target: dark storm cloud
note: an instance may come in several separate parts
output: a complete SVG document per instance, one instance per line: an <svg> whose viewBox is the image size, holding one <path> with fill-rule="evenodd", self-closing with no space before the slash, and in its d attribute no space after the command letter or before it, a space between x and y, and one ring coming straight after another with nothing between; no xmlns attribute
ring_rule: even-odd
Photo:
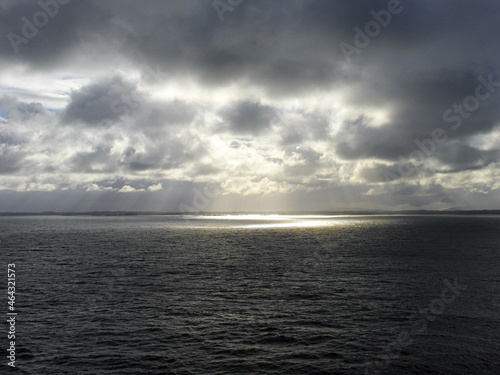
<svg viewBox="0 0 500 375"><path fill-rule="evenodd" d="M338 63L343 62L343 54L339 46L339 42L353 43L354 27L364 28L366 23L373 20L372 10L377 12L388 9L388 1L363 0L354 2L336 1L245 1L220 21L211 3L190 0L134 2L136 1L74 1L59 6L59 10L29 43L21 47L27 53L15 55L7 37L2 39L3 58L17 58L34 66L46 61L57 62L68 53L89 42L97 47L108 46L101 57L104 61L110 54L119 53L153 65L160 64L166 70L200 72L206 79L215 78L224 80L250 75L269 87L305 83L324 85L339 80ZM389 24L354 61L378 63L385 55L393 59L392 68L405 60L406 64L399 69L418 67L423 61L426 66L439 55L444 60L440 65L470 67L466 62L479 61L490 64L499 59L488 47L494 47L499 29L495 22L499 12L498 6L490 1L407 1L401 0L402 13L395 15ZM2 4L2 34L6 35L10 32L21 34L22 17L29 19L42 8L36 2L3 0ZM431 55L420 55L418 61L406 61L408 55L426 48ZM438 50L432 47L435 41L444 39Z"/></svg>
<svg viewBox="0 0 500 375"><path fill-rule="evenodd" d="M247 101L241 101L230 105L220 111L220 115L225 123L227 123L229 130L235 134L244 135L256 135L270 127L271 123L275 117L275 112L272 107L255 102Z"/></svg>
<svg viewBox="0 0 500 375"><path fill-rule="evenodd" d="M19 1L0 0L0 60L7 69L15 68L21 82L23 72L34 77L67 75L89 77L89 82L70 93L66 107L51 114L42 99L20 99L16 96L0 99L0 110L7 111L7 123L0 117L1 173L15 174L21 170L28 150L17 147L31 139L38 145L54 136L68 148L78 145L65 162L73 173L151 173L183 167L184 176L217 174L222 168L200 158L208 155L212 136L272 137L277 143L267 160L276 160L300 185L299 176L311 176L327 163L363 164L356 170L363 183L375 183L410 178L408 184L436 174L450 175L489 168L499 162L498 142L489 142L486 148L471 142L475 135L490 137L500 125L500 63L498 51L500 5L491 0L400 0L323 1L319 0L246 0L220 18L211 1L185 0L159 1L64 0ZM418 190L396 191L395 203L422 206L432 201L443 202L449 198L443 192L421 186ZM169 83L184 95L183 79L193 83L196 99L179 98L165 94L151 95L142 88ZM232 97L214 105L206 94L212 89L227 88ZM234 149L249 154L260 147L251 140L231 140ZM367 37L367 24L381 17L387 21L374 36ZM35 131L22 133L22 124L35 124L46 132L38 139ZM23 87L10 83L0 89L19 96ZM316 145L326 143L336 160L328 160ZM115 132L115 139L97 141L103 129ZM52 133L43 120L52 116L59 120ZM340 44L350 44L356 51L347 58ZM417 166L413 174L402 173L410 161ZM354 200L369 188L361 186L355 192ZM37 159L40 163L49 154L43 149ZM351 190L346 187L341 195L348 201ZM325 106L339 114L337 118L326 113ZM399 8L388 17L387 8ZM80 130L86 133L85 141L80 140ZM331 177L336 173L320 170ZM131 79L138 71L140 78Z"/></svg>
<svg viewBox="0 0 500 375"><path fill-rule="evenodd" d="M124 81L121 77L118 76L108 79L85 86L71 93L70 98L70 102L66 108L61 121L68 122L82 122L89 125L95 125L102 124L106 121L115 121L124 115L129 115L131 111L138 108L140 103L140 96L136 90L134 84Z"/></svg>
<svg viewBox="0 0 500 375"><path fill-rule="evenodd" d="M344 128L352 132L343 132L338 139L339 154L347 158L368 158L395 159L401 156L407 157L412 150L417 148L416 142L432 137L432 132L437 128L442 129L448 140L459 138L463 140L472 135L480 133L487 133L499 124L500 112L498 105L500 97L500 76L496 77L491 74L479 73L475 75L468 72L461 75L453 74L442 76L423 76L419 79L404 79L396 87L394 82L386 83L376 80L379 99L373 99L377 104L383 106L381 98L395 107L391 121L383 127L371 127L369 119L363 118L362 122L358 119L345 123ZM363 106L377 96L374 88L365 88L353 102ZM488 98L482 99L477 98L476 93ZM493 82L491 86L486 83Z"/></svg>
<svg viewBox="0 0 500 375"><path fill-rule="evenodd" d="M130 133L129 146L121 153L113 149L113 141L97 143L90 151L79 151L73 154L67 163L73 172L82 173L118 173L139 172L157 170L165 171L174 168L178 168L184 165L189 165L199 159L205 152L202 145L196 147L173 137L166 136L154 142L152 140L148 145L146 149L139 150L134 145L135 133ZM205 167L205 173L209 173Z"/></svg>
<svg viewBox="0 0 500 375"><path fill-rule="evenodd" d="M107 172L112 172L116 170L116 159L114 164L112 163L111 146L99 145L89 152L79 152L72 157L70 161L72 168L74 171L90 173Z"/></svg>
<svg viewBox="0 0 500 375"><path fill-rule="evenodd" d="M366 23L373 20L372 11L380 12L388 8L388 1L265 1L259 0L243 2L221 22L210 2L178 0L174 1L121 2L101 1L72 2L60 6L59 13L53 17L28 44L22 46L26 53L14 54L7 38L2 39L5 58L15 58L36 66L46 61L55 62L88 43L92 43L102 54L96 57L104 61L111 55L123 55L151 66L158 64L167 72L189 72L217 84L238 78L249 77L270 90L284 93L292 87L294 93L318 87L325 89L339 81L349 81L352 77L338 68L346 62L339 46L341 42L354 43L354 27L364 28ZM490 65L498 60L494 50L499 29L493 21L500 11L492 1L428 1L413 2L401 0L402 13L393 16L390 23L353 61L356 66L368 64L386 68L382 77L400 81L399 73L436 67L438 58L441 68L471 69L473 65ZM29 19L41 8L36 2L24 1L11 2L3 1L2 35L21 30L23 16ZM408 60L408 56L419 53L417 61ZM437 48L435 40L446 41Z"/></svg>
<svg viewBox="0 0 500 375"><path fill-rule="evenodd" d="M128 147L123 154L120 159L120 164L129 170L134 171L144 171L152 169L158 169L162 164L162 160L167 156L167 150L163 149L163 147L158 148L158 147L148 149L146 152L142 152L138 151L133 147Z"/></svg>
<svg viewBox="0 0 500 375"><path fill-rule="evenodd" d="M500 150L483 151L467 145L457 144L447 144L442 150L438 150L437 159L443 163L445 167L441 171L444 173L451 173L464 170L474 170L481 169L491 164L500 160Z"/></svg>
<svg viewBox="0 0 500 375"><path fill-rule="evenodd" d="M67 123L80 122L91 126L100 125L111 125L128 116L134 115L137 127L152 128L188 124L194 120L197 110L194 105L178 100L165 102L153 101L137 90L136 84L127 80L120 76L110 78L100 79L86 85L71 93L70 101L62 115L62 122Z"/></svg>
<svg viewBox="0 0 500 375"><path fill-rule="evenodd" d="M99 7L97 9L92 1L88 2L61 0L56 1L48 0L37 1L21 0L17 1L3 0L0 3L0 34L6 36L0 39L0 48L2 52L2 58L8 61L20 61L31 65L33 69L45 69L49 70L55 67L54 64L62 63L69 54L74 51L72 47L77 47L100 34L93 34L102 30L102 25L110 21L112 14Z"/></svg>
<svg viewBox="0 0 500 375"><path fill-rule="evenodd" d="M480 170L496 162L500 159L500 151L496 150L488 151L480 150L470 146L457 143L449 143L436 150L435 155L430 156L440 163L437 167L423 167L422 158L408 160L402 159L398 162L390 164L385 164L377 163L372 166L364 168L359 176L365 181L370 183L377 182L384 182L397 181L403 179L417 180L422 177L429 177L436 174L443 174L456 173L466 171Z"/></svg>
<svg viewBox="0 0 500 375"><path fill-rule="evenodd" d="M80 48L88 52L88 58L101 63L123 56L151 66L161 65L166 73L184 73L197 75L207 83L218 84L238 78L252 79L272 91L286 94L287 90L302 91L320 86L325 88L333 82L338 71L336 62L330 58L340 57L340 51L337 47L341 35L346 35L357 24L359 15L368 15L374 2L363 1L353 7L341 2L286 2L246 1L223 22L219 20L211 2L178 0L174 1L151 1L140 3L132 1L88 1L84 3L75 1L59 6L59 11L25 44L18 45L20 52L16 54L8 38L3 38L1 47L5 54L1 56L9 61L19 60L30 65L35 69L71 59L70 52L77 53ZM41 11L38 3L27 1L12 2L4 1L1 35L7 35L11 32L24 37L22 31L26 19L31 22L34 14Z"/></svg>
<svg viewBox="0 0 500 375"><path fill-rule="evenodd" d="M27 155L27 153L18 150L17 147L4 144L0 143L0 175L6 175L13 174L19 171L23 166L23 160Z"/></svg>

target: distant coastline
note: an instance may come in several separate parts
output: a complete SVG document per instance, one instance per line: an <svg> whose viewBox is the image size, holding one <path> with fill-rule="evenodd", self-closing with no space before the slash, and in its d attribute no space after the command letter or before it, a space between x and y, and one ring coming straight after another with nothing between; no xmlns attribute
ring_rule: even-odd
<svg viewBox="0 0 500 375"><path fill-rule="evenodd" d="M232 215L329 215L333 216L338 215L500 215L500 209L498 210L445 210L441 211L437 210L409 210L395 211L373 210L332 211L307 211L275 212L255 212L241 211L219 212L191 212L187 213L177 212L162 212L140 211L102 211L80 212L56 212L52 211L42 212L0 212L0 216L117 216L172 215L180 216L187 215L204 215L209 216Z"/></svg>

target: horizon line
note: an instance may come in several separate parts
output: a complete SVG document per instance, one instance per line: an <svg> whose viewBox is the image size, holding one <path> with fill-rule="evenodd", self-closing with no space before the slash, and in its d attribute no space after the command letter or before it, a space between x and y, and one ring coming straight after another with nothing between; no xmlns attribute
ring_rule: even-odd
<svg viewBox="0 0 500 375"><path fill-rule="evenodd" d="M402 214L428 214L432 215L441 214L500 214L500 209L457 209L435 210L418 209L414 210L382 210L363 209L359 210L333 210L311 211L213 211L179 212L157 211L58 211L18 212L6 211L8 212L0 212L0 216L79 216L83 215L94 216L113 216L166 215L173 215L177 216L192 215L287 215L319 215L353 215Z"/></svg>

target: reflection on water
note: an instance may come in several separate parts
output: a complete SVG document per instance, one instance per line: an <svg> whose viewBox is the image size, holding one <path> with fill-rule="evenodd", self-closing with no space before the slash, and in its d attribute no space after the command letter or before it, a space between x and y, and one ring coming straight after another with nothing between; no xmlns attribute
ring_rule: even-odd
<svg viewBox="0 0 500 375"><path fill-rule="evenodd" d="M388 374L499 374L500 288L498 280L500 237L500 217L244 215L160 216L87 217L0 217L1 264L15 263L19 282L19 316L18 371L27 374L358 374L366 371L366 365L384 354L384 349L415 324L415 317L442 293L444 279L455 279L469 287L430 322L423 333L415 336L381 373Z"/></svg>
<svg viewBox="0 0 500 375"><path fill-rule="evenodd" d="M363 216L347 215L299 215L259 214L238 215L235 214L231 215L187 215L183 218L191 221L194 227L200 227L195 223L200 220L205 224L215 224L218 220L224 223L217 226L227 228L229 227L255 229L290 228L336 226L340 225L344 226L359 223ZM370 218L373 224L373 216L365 216Z"/></svg>

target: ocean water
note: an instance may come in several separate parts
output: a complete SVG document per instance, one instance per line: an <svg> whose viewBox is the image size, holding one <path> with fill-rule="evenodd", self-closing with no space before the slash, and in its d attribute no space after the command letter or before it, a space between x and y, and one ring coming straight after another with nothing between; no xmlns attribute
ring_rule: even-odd
<svg viewBox="0 0 500 375"><path fill-rule="evenodd" d="M238 216L122 216L118 217L56 216L0 217L0 260L5 273L1 313L7 317L7 263L16 263L16 370L7 367L7 323L0 340L4 353L0 369L25 374L414 374L500 374L500 216Z"/></svg>

